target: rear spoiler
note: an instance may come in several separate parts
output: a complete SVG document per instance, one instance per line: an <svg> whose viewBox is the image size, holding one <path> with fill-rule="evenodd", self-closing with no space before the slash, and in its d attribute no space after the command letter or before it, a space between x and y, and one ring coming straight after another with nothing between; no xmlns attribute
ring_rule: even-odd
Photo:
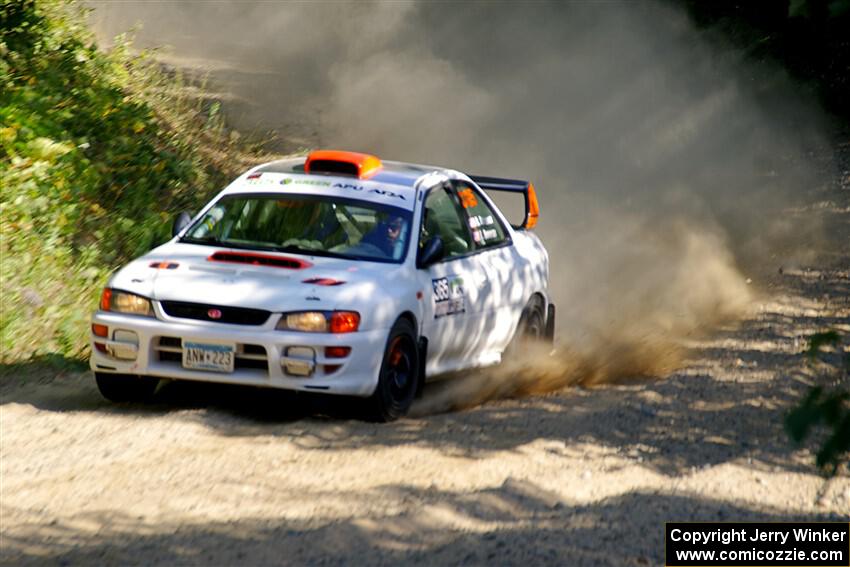
<svg viewBox="0 0 850 567"><path fill-rule="evenodd" d="M480 188L486 191L499 191L517 193L523 193L525 201L525 217L523 223L518 226L512 226L516 229L530 230L537 224L539 213L539 206L533 184L527 181L481 176L470 176L473 182L477 184Z"/></svg>

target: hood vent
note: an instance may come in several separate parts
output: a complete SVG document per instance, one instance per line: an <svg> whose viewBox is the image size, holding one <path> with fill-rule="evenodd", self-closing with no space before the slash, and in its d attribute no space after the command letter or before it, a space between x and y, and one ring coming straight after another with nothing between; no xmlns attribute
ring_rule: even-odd
<svg viewBox="0 0 850 567"><path fill-rule="evenodd" d="M317 278L304 279L302 283L324 286L336 286L345 284L346 282L341 280L337 280L332 278L317 277Z"/></svg>
<svg viewBox="0 0 850 567"><path fill-rule="evenodd" d="M213 254L206 259L209 261L246 264L257 266L273 267L291 269L304 269L313 266L310 262L295 258L247 252L236 252L220 251Z"/></svg>

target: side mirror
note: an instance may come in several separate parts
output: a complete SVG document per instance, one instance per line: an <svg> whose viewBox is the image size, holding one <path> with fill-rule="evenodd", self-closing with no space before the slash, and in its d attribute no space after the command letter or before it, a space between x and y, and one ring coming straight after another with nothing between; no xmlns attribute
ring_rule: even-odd
<svg viewBox="0 0 850 567"><path fill-rule="evenodd" d="M425 243L419 254L417 261L417 268L426 268L442 259L445 252L443 241L439 235L435 235L425 242Z"/></svg>
<svg viewBox="0 0 850 567"><path fill-rule="evenodd" d="M190 214L184 211L179 214L174 221L172 229L172 237L176 236L185 228L190 224L192 218Z"/></svg>

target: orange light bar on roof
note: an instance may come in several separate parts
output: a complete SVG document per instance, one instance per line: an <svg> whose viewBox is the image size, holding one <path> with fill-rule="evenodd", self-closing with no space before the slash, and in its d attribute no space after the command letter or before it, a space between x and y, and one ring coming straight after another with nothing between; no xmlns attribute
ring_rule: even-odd
<svg viewBox="0 0 850 567"><path fill-rule="evenodd" d="M372 155L354 152L331 150L317 150L310 153L307 158L304 166L306 173L327 173L353 175L361 179L368 179L377 173L382 167L382 161L377 157Z"/></svg>

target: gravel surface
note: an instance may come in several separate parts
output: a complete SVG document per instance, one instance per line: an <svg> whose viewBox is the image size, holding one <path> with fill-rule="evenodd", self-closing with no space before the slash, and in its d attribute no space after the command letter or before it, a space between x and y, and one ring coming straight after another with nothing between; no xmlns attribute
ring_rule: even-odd
<svg viewBox="0 0 850 567"><path fill-rule="evenodd" d="M850 351L850 191L846 170L841 183L824 191L806 214L823 215L831 239L812 265L753 279L762 296L747 319L692 344L693 352L685 367L661 380L620 383L591 389L571 388L544 396L490 402L466 411L413 418L382 426L353 420L339 404L259 390L184 383L166 384L152 405L113 405L100 398L89 372L56 369L40 362L4 368L0 381L0 513L0 562L10 564L387 564L491 564L650 565L662 564L664 521L748 521L837 520L850 518L850 480L846 472L827 482L815 472L811 450L791 446L782 428L783 417L812 383L849 379L841 358ZM802 356L808 335L829 328L841 331L844 342L827 351L825 363L814 367Z"/></svg>

